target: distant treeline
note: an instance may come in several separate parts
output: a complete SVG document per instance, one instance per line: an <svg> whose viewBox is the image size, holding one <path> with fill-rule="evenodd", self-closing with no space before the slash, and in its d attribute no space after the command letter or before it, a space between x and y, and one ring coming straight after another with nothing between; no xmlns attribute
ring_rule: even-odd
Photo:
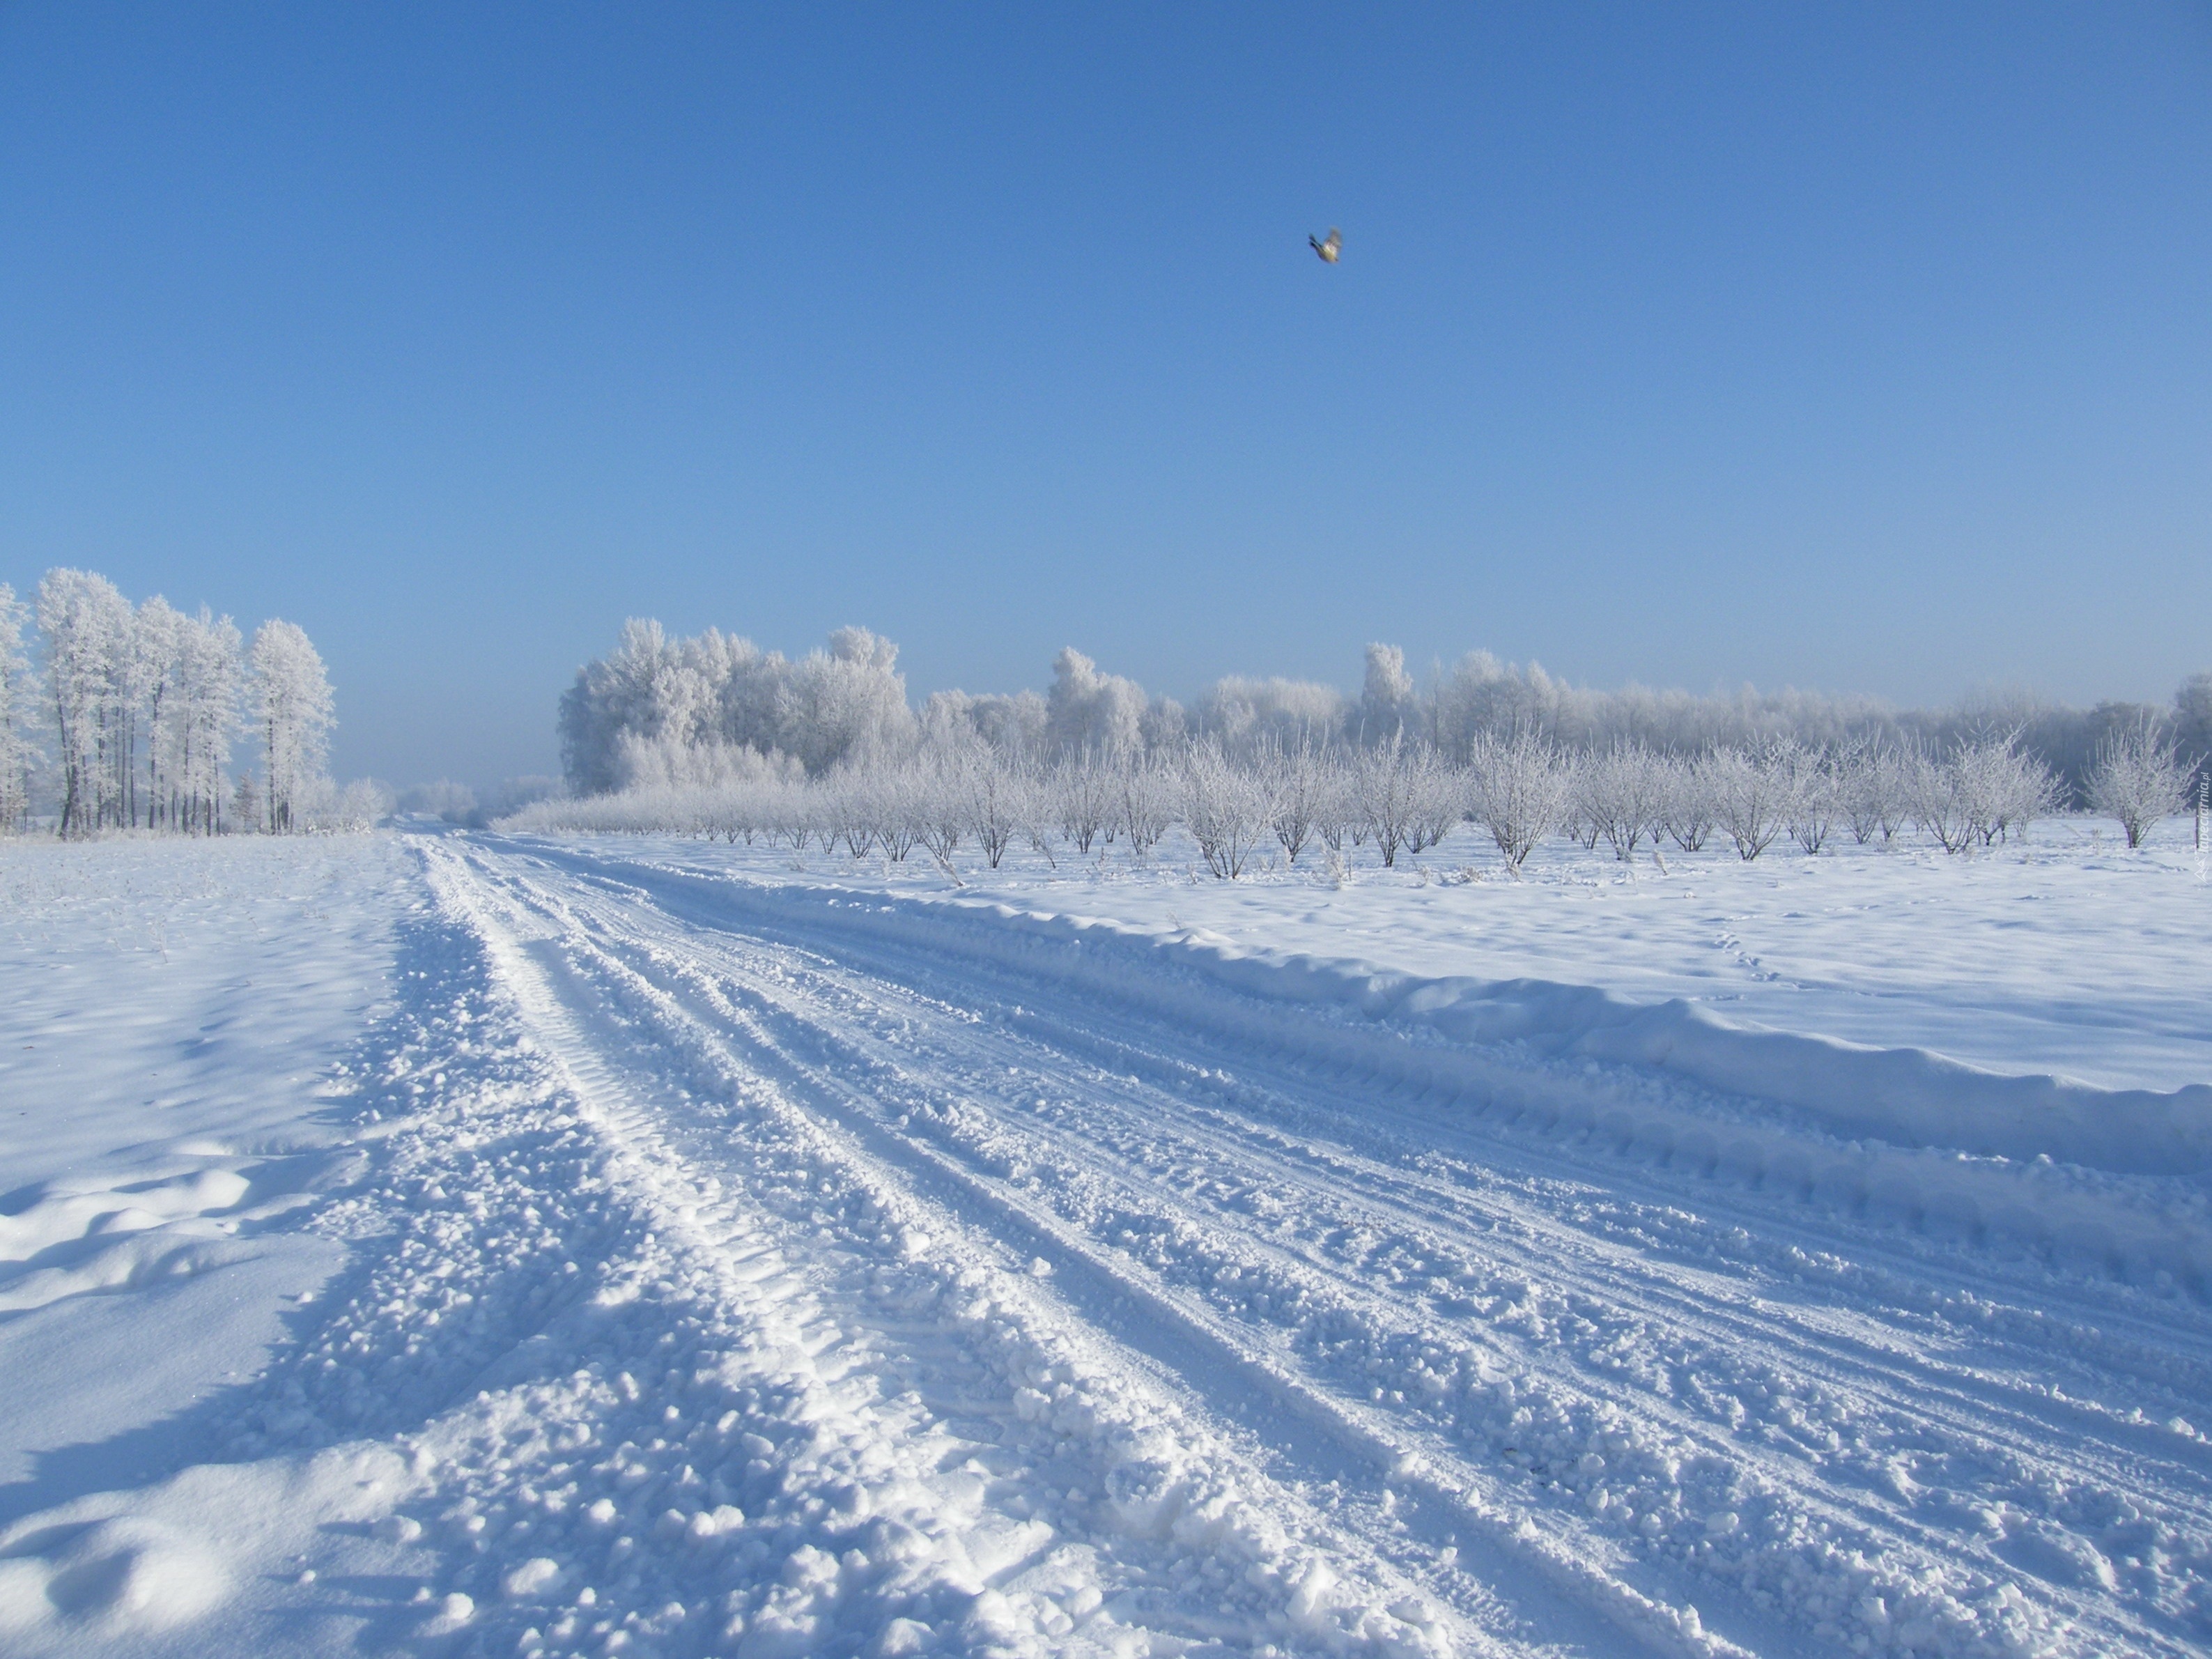
<svg viewBox="0 0 2212 1659"><path fill-rule="evenodd" d="M1627 744L1681 758L1787 744L1815 754L1881 747L1937 756L1998 744L2039 763L2057 782L2060 806L2084 805L2097 759L2123 734L2149 734L2201 774L2212 750L2212 672L2191 676L2166 706L2110 701L2078 709L2014 694L1972 697L1945 709L1898 709L1873 698L1794 691L1704 696L1632 686L1611 691L1571 685L1545 672L1476 651L1419 682L1395 647L1369 645L1358 696L1315 682L1224 678L1187 708L1066 649L1054 659L1048 693L935 693L918 710L909 705L895 645L860 628L839 629L823 649L794 660L712 629L693 639L671 639L656 622L631 620L609 654L584 666L560 702L560 727L566 785L574 795L732 781L769 773L820 777L842 763L894 763L957 732L1008 758L1043 763L1079 755L1110 763L1173 756L1191 738L1208 739L1234 757L1263 747L1427 747L1449 765L1466 767L1486 739L1529 734L1569 751L1601 752Z"/></svg>

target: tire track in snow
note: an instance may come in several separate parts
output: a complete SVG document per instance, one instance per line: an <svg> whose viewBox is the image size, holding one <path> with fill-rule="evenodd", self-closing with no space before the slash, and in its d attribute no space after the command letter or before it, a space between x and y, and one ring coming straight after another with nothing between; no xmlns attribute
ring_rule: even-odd
<svg viewBox="0 0 2212 1659"><path fill-rule="evenodd" d="M1593 1564L1590 1552L1548 1535L1518 1509L1501 1509L1485 1494L1488 1483L1443 1447L1414 1448L1401 1425L1309 1383L1210 1310L1098 1246L1047 1209L989 1183L923 1142L887 1133L860 1089L789 1057L782 1043L726 1002L681 1033L664 1025L664 1035L734 1073L781 1058L783 1078L804 1087L811 1105L925 1189L1018 1232L1024 1249L1043 1249L1073 1268L1092 1314L1186 1379L1202 1378L1212 1404L1225 1418L1262 1420L1273 1451L1308 1480L1336 1485L1346 1476L1380 1492L1380 1506L1356 1522L1373 1534L1408 1533L1415 1547L1444 1551L1470 1571L1490 1565L1495 1576L1439 1587L1479 1617L1510 1604L1519 1620L1555 1641L1601 1617L1613 1627L1600 1646L1613 1651L1622 1637L1662 1650L1727 1656L1742 1650L1702 1628L1696 1608L1665 1603ZM617 930L592 906L575 916L592 931L593 949L609 952ZM644 1017L667 1019L672 1011L653 1002L666 988L646 977L649 988L634 1006ZM712 1034L722 1024L743 1028L743 1054ZM1501 1581L1515 1583L1504 1603L1493 1595ZM1411 1508L1425 1492L1435 1514ZM608 954L605 966L619 974L628 966ZM1293 1413L1289 1423L1271 1415L1279 1407ZM1545 1594L1545 1581L1570 1599Z"/></svg>
<svg viewBox="0 0 2212 1659"><path fill-rule="evenodd" d="M1139 1615L1158 1620L1171 1646L1212 1639L1234 1648L1419 1652L1512 1650L1520 1644L1471 1627L1251 1465L1223 1433L1066 1313L991 1237L972 1238L959 1218L889 1181L841 1127L805 1111L759 1076L730 1075L739 1104L726 1113L671 1088L668 1046L610 1016L601 1000L621 1000L620 969L559 902L487 879L479 862L427 848L442 889L479 928L530 1024L622 1151L617 1162L676 1234L730 1223L732 1206L672 1203L666 1195L730 1186L758 1200L761 1183L744 1188L744 1152L769 1129L805 1153L822 1203L802 1192L799 1231L782 1247L793 1270L811 1282L927 1261L957 1281L955 1318L896 1321L826 1283L809 1283L848 1341L884 1348L873 1368L983 1375L1000 1389L994 1401L955 1387L950 1404L973 1418L996 1408L1012 1448L1034 1456L1042 1445L1058 1467L1051 1481L1010 1480L1003 1522L1054 1537L1082 1537L1083 1560L1059 1569L1080 1581L1028 1632L1013 1628L997 1589L985 1590L998 1636L1050 1639L1054 1648L1127 1642ZM1073 1467L1091 1484L1058 1504L1051 1490ZM862 1227L836 1227L836 1204L860 1206ZM1082 1625L1066 1616L1089 1589ZM694 1240L711 1255L717 1247L710 1231ZM962 1629L975 1637L980 1615L971 1608Z"/></svg>
<svg viewBox="0 0 2212 1659"><path fill-rule="evenodd" d="M832 971L820 964L811 967L801 963L801 969L792 969L789 964L767 964L754 963L750 975L738 968L740 978L750 978L750 987L755 994L761 994L764 987L783 987L783 993L795 1001L785 1013L797 1022L805 1022L809 1017L818 1023L829 1017L836 1021L836 1038L848 1041L856 1022L844 1016L858 1012L865 998L849 1009L824 1009L825 992L821 988L792 988L790 982L795 973L815 971L823 978L832 978ZM667 963L682 965L708 946L723 951L744 952L745 942L726 938L702 942L691 931L674 922L666 922L658 938L640 937L629 941L629 949L643 952L649 957L660 952ZM2158 1648L2176 1642L2179 1632L2168 1636L2155 1628L2144 1628L2129 1617L2122 1617L2118 1626L2111 1625L2111 1608L2096 1608L2089 1604L2070 1604L2074 1598L2058 1594L2054 1601L2071 1613L2085 1608L2092 1613L2104 1613L2106 1616L2100 1623L2108 1637L2126 1637L2131 1646L2139 1644L2147 1648ZM614 942L623 934L645 926L639 919L637 898L628 900L591 900L584 909L608 942ZM1385 1166L1374 1166L1370 1182L1389 1182L1392 1176L1409 1180L1411 1186L1420 1186L1420 1182L1404 1172ZM1767 1336L1777 1336L1771 1317L1765 1310L1755 1307L1747 1316L1751 1329L1759 1329L1762 1324L1767 1328ZM1983 1417L1989 1416L1989 1401L1966 1398L1963 1409L1980 1409ZM1683 1307L1686 1307L1695 1299L1682 1297L1667 1316L1672 1318L1683 1318ZM1852 1364L1864 1372L1868 1354L1856 1354L1844 1369L1850 1372ZM1888 1412L1901 1409L1897 1395L1891 1395L1880 1404ZM1097 1106L1100 1099L1110 1099L1111 1088L1098 1088L1097 1097L1087 1100L1091 1106ZM1311 1172L1291 1172L1310 1186L1314 1186L1317 1180ZM1022 1132L1035 1136L1041 1133L1032 1121L1022 1127ZM845 975L845 994L854 995L851 984L859 975ZM1981 1422L1974 1427L1979 1431L1998 1426L1989 1422ZM945 963L931 964L931 971L945 974ZM1731 1335L1739 1341L1743 1334L1743 1325L1740 1325ZM1221 1213L1209 1218L1212 1225L1221 1225ZM899 1018L916 1018L913 1008ZM1605 1285L1606 1294L1618 1294L1612 1285ZM865 1060L865 1056L854 1052L854 1060ZM1012 1113L1008 1114L1006 1121L1016 1121ZM1249 1148L1246 1148L1243 1154L1249 1159ZM1954 1540L1963 1545L1972 1540ZM723 966L726 972L731 966L726 963ZM1937 1632L1938 1640L1942 1639L1942 1632ZM1875 1360L1881 1360L1881 1354L1875 1354ZM1894 1640L1888 1646L1899 1646ZM1454 1197L1447 1192L1444 1197ZM1950 1632L1957 1638L1960 1632ZM1429 1222L1437 1218L1431 1215ZM2052 1548L2059 1548L2056 1543Z"/></svg>

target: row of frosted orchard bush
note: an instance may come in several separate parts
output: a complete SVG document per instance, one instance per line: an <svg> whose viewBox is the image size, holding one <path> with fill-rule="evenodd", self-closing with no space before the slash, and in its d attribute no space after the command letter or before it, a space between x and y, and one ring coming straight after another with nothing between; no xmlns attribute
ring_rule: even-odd
<svg viewBox="0 0 2212 1659"><path fill-rule="evenodd" d="M1141 859L1180 823L1214 876L1234 879L1273 848L1292 865L1317 847L1333 854L1371 845L1384 866L1440 844L1469 821L1487 833L1511 871L1546 837L1563 832L1628 860L1641 845L1691 852L1723 844L1748 861L1783 838L1812 855L1837 837L1885 845L1910 830L1955 854L2024 835L2030 822L2057 811L2061 793L2050 771L2003 739L1960 745L1944 755L1875 744L1816 750L1790 742L1675 757L1632 744L1576 753L1534 734L1483 736L1462 765L1424 745L1401 744L1363 750L1334 745L1264 744L1238 756L1210 741L1188 742L1172 755L1117 760L1079 754L1048 764L1006 756L979 742L938 741L877 763L848 762L818 779L765 758L714 784L666 784L595 796L539 801L501 821L501 829L533 833L673 832L903 860L919 848L944 866L969 847L994 869L1010 847L1023 843L1052 861L1120 844ZM2131 848L2183 803L2186 774L2151 732L2119 736L2101 757L2090 789L2096 809L2119 820Z"/></svg>

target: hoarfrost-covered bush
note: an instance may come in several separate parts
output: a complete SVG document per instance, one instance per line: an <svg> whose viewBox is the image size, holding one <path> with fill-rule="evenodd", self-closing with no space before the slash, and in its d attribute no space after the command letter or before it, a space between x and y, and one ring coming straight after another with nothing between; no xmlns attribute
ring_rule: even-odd
<svg viewBox="0 0 2212 1659"><path fill-rule="evenodd" d="M1711 756L1667 757L1662 772L1662 823L1668 834L1685 853L1699 852L1715 827L1717 816L1713 759Z"/></svg>
<svg viewBox="0 0 2212 1659"><path fill-rule="evenodd" d="M1501 855L1516 876L1536 844L1559 827L1568 811L1573 783L1571 767L1551 741L1527 730L1503 736L1485 731L1469 742L1468 805L1472 817L1489 831Z"/></svg>
<svg viewBox="0 0 2212 1659"><path fill-rule="evenodd" d="M1097 762L1087 750L1063 757L1054 767L1045 785L1061 830L1081 855L1088 856L1094 844L1103 837L1110 842L1121 806L1120 781L1115 772Z"/></svg>
<svg viewBox="0 0 2212 1659"><path fill-rule="evenodd" d="M1394 738L1386 744L1360 752L1352 763L1351 771L1357 811L1367 834L1372 836L1384 867L1394 867L1398 852L1415 835L1424 805L1423 756L1419 747Z"/></svg>
<svg viewBox="0 0 2212 1659"><path fill-rule="evenodd" d="M1306 738L1286 744L1271 734L1264 738L1255 750L1253 763L1260 774L1269 800L1271 828L1292 866L1333 808L1332 795L1338 790L1335 761L1328 750Z"/></svg>
<svg viewBox="0 0 2212 1659"><path fill-rule="evenodd" d="M1272 805L1256 774L1231 762L1217 742L1210 738L1187 745L1181 766L1183 820L1210 872L1218 879L1237 879L1257 848L1271 835Z"/></svg>
<svg viewBox="0 0 2212 1659"><path fill-rule="evenodd" d="M1915 823L1947 852L1955 854L1969 849L1977 840L1972 806L1964 775L1954 762L1916 751L1911 760L1908 787L1911 815Z"/></svg>
<svg viewBox="0 0 2212 1659"><path fill-rule="evenodd" d="M2060 793L2057 781L2041 763L2021 752L2010 738L1964 743L1940 757L1917 750L1903 758L1901 789L1912 819L1948 853L1960 853L2021 830L2035 817L2053 810Z"/></svg>
<svg viewBox="0 0 2212 1659"><path fill-rule="evenodd" d="M949 775L953 787L959 792L966 828L975 837L990 868L998 869L1008 845L1034 822L1030 773L1024 763L1009 760L978 739L965 746L957 769Z"/></svg>
<svg viewBox="0 0 2212 1659"><path fill-rule="evenodd" d="M1793 744L1770 744L1751 752L1733 749L1717 750L1707 763L1716 818L1744 861L1754 860L1781 832L1793 808L1792 791L1797 762Z"/></svg>
<svg viewBox="0 0 2212 1659"><path fill-rule="evenodd" d="M1407 844L1408 851L1416 854L1440 845L1466 817L1466 781L1430 745L1423 744L1413 763L1413 800Z"/></svg>
<svg viewBox="0 0 2212 1659"><path fill-rule="evenodd" d="M1892 839L1905 817L1905 772L1899 755L1893 746L1875 740L1848 744L1835 759L1837 808L1856 844L1866 845L1879 833L1886 843Z"/></svg>
<svg viewBox="0 0 2212 1659"><path fill-rule="evenodd" d="M1792 838L1808 856L1817 855L1824 846L1842 803L1843 789L1836 760L1830 753L1812 751L1791 744L1783 760L1790 773L1787 794L1789 829Z"/></svg>
<svg viewBox="0 0 2212 1659"><path fill-rule="evenodd" d="M1636 846L1648 836L1656 843L1668 816L1673 777L1666 762L1639 743L1616 742L1607 749L1585 757L1577 769L1574 798L1575 811L1586 828L1606 841L1620 861L1631 860Z"/></svg>
<svg viewBox="0 0 2212 1659"><path fill-rule="evenodd" d="M2172 742L2147 720L2110 735L2101 745L2087 781L2087 794L2094 811L2119 820L2130 848L2140 847L2160 820L2182 810L2187 793L2189 770L2178 758Z"/></svg>
<svg viewBox="0 0 2212 1659"><path fill-rule="evenodd" d="M2023 833L2033 820L2054 810L2060 795L2058 782L2041 763L2019 751L2014 736L1967 744L1958 751L1953 762L1959 770L1968 823L1985 848L2001 837L2008 840L2014 830Z"/></svg>
<svg viewBox="0 0 2212 1659"><path fill-rule="evenodd" d="M352 834L370 830L395 810L398 797L390 787L373 779L355 780L340 787L327 777L314 777L295 797L296 827L309 834Z"/></svg>
<svg viewBox="0 0 2212 1659"><path fill-rule="evenodd" d="M1146 857L1175 823L1180 806L1181 786L1176 777L1160 762L1136 759L1119 768L1115 775L1119 803L1118 828L1127 839L1131 854L1139 858Z"/></svg>

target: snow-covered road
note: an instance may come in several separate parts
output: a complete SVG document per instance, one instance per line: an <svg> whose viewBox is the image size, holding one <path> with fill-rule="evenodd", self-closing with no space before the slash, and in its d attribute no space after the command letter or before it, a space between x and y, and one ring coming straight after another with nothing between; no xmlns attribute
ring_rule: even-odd
<svg viewBox="0 0 2212 1659"><path fill-rule="evenodd" d="M2212 1633L2212 1332L2200 1172L1850 1139L1812 1114L1587 1049L1454 1036L1401 986L1384 1012L1313 994L1313 975L1128 930L624 858L618 848L432 836L411 842L428 891L397 924L396 996L345 1064L347 1113L282 1215L351 1250L252 1388L204 1407L211 1453L137 1494L87 1494L0 1530L0 1631L26 1651L211 1652L200 1613L228 1596L240 1652L379 1646L510 1653L1228 1652L2185 1654ZM242 1214L259 1162L216 1147L172 1154L162 1194L209 1193L208 1216ZM2160 1102L2114 1093L2112 1118L2156 1119Z"/></svg>
<svg viewBox="0 0 2212 1659"><path fill-rule="evenodd" d="M1083 1575L1122 1619L1192 1636L1347 1627L1389 1642L1702 1650L2186 1651L2203 1638L2212 1450L2179 1412L2212 1395L2212 1342L2198 1303L2114 1285L2107 1264L1946 1224L1942 1207L1836 1200L1772 1154L1753 1180L1610 1131L1584 1107L1596 1067L1523 1060L1504 1109L1316 1038L1328 1013L1231 993L1189 975L966 949L968 930L859 902L752 890L551 852L439 847L439 884L483 929L530 1025L670 1191L706 1198L707 1228L769 1226L787 1261L803 1260L883 1398L918 1392L915 1419L997 1464L979 1501L1048 1559L1060 1533L1083 1540ZM975 1281L956 1319L894 1320L917 1261ZM1073 1607L1010 1600L1047 1635Z"/></svg>

